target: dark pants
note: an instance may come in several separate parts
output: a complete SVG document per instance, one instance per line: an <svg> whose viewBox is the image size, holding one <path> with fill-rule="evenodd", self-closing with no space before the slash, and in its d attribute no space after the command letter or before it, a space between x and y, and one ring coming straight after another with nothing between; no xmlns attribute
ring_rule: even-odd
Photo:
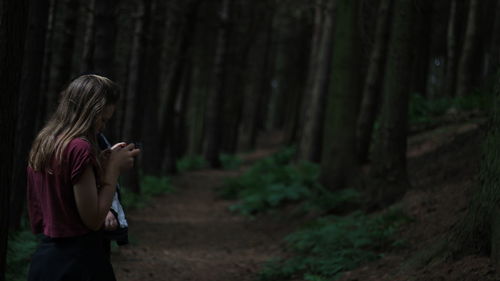
<svg viewBox="0 0 500 281"><path fill-rule="evenodd" d="M103 239L101 232L92 232L82 236L66 238L57 238L43 237L40 244L34 254L33 254L28 277L28 281L115 281L116 279L109 259L104 250Z"/></svg>

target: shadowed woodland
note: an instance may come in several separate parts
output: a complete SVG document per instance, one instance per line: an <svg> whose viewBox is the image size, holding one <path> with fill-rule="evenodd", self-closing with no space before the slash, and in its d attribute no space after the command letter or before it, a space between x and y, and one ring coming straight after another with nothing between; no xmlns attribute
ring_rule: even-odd
<svg viewBox="0 0 500 281"><path fill-rule="evenodd" d="M26 162L32 140L56 107L60 91L76 76L93 73L108 77L121 86L122 94L117 110L104 132L111 141L139 142L143 150L133 169L120 179L126 210L130 218L131 245L113 248L112 260L119 280L453 280L500 280L498 269L500 257L500 115L500 0L455 0L183 0L0 0L0 75L2 148L0 176L0 280L24 280L37 239L29 231L26 210Z"/></svg>

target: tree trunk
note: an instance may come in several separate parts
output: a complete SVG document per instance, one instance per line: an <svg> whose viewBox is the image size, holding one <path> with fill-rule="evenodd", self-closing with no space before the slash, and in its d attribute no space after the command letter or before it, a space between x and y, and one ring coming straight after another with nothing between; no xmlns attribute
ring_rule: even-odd
<svg viewBox="0 0 500 281"><path fill-rule="evenodd" d="M95 17L94 19L96 28L93 28L93 51L89 54L91 61L89 70L94 73L107 77L116 82L118 77L116 70L115 59L118 55L116 53L116 34L118 29L117 24L117 18L116 11L119 6L119 0L113 0L101 1L91 0L96 1L94 5L95 9L94 13ZM122 112L121 108L117 108L118 113L116 117L112 118L107 126L108 127L106 136L111 140L117 140L119 136L120 119L118 117Z"/></svg>
<svg viewBox="0 0 500 281"><path fill-rule="evenodd" d="M298 154L299 159L316 162L320 162L321 158L323 131L325 112L325 104L328 90L329 82L328 78L331 74L331 69L333 49L334 23L333 25L335 11L334 2L330 1L321 8L321 13L325 13L323 23L321 26L321 31L320 40L315 42L319 46L313 49L318 52L311 55L311 60L317 59L314 69L309 71L309 79L311 82L310 86L306 90L306 96L304 102L306 105L304 112L304 121L302 133L300 134Z"/></svg>
<svg viewBox="0 0 500 281"><path fill-rule="evenodd" d="M141 109L142 105L139 97L141 88L141 80L144 70L143 66L144 62L144 46L146 45L144 31L147 25L147 20L149 9L150 0L139 0L137 3L137 12L135 21L134 32L129 69L128 82L126 90L126 106L124 118L124 124L123 135L126 142L135 142L140 141L141 127ZM140 193L139 168L136 162L134 168L127 174L123 177L123 185L135 193Z"/></svg>
<svg viewBox="0 0 500 281"><path fill-rule="evenodd" d="M261 103L263 106L259 110L259 114L256 118L257 125L256 126L258 130L268 131L273 128L273 101L278 91L277 90L278 83L276 78L277 74L277 67L278 63L277 59L279 52L278 44L276 43L274 38L278 35L273 35L273 39L270 44L270 58L268 70L268 91L267 95L263 95ZM273 31L273 34L278 33Z"/></svg>
<svg viewBox="0 0 500 281"><path fill-rule="evenodd" d="M114 60L116 36L115 36L117 28L116 27L115 13L119 0L95 1L95 24L98 28L95 29L94 38L94 49L92 59L93 68L95 73L105 76L113 80L115 75L114 70Z"/></svg>
<svg viewBox="0 0 500 281"><path fill-rule="evenodd" d="M376 203L389 204L400 198L405 193L409 186L406 164L406 157L408 117L409 89L411 74L408 66L412 65L411 50L412 46L413 0L395 0L394 14L386 70L383 101L381 111L380 127L378 130L374 150L370 176L372 180L370 190L373 199Z"/></svg>
<svg viewBox="0 0 500 281"><path fill-rule="evenodd" d="M248 141L249 149L253 149L257 147L259 132L265 128L266 112L268 108L267 103L272 91L272 82L274 61L273 42L273 31L272 27L275 15L275 7L270 7L273 9L272 14L269 19L267 35L266 36L266 42L263 66L262 64L261 76L258 100L256 100L256 108L254 108L252 122L253 124L249 125L250 131Z"/></svg>
<svg viewBox="0 0 500 281"><path fill-rule="evenodd" d="M339 0L337 4L337 20L335 34L335 42L332 66L332 88L329 94L327 106L327 115L325 123L324 155L321 162L320 180L323 185L330 189L337 189L355 186L356 173L358 170L356 158L355 132L361 97L361 82L363 78L359 73L362 68L361 53L361 45L358 26L359 20L359 7L357 1Z"/></svg>
<svg viewBox="0 0 500 281"><path fill-rule="evenodd" d="M414 26L415 31L412 31L419 36L418 40L414 40L415 46L413 47L414 57L412 69L412 74L410 94L418 94L424 97L427 97L427 81L430 62L430 46L432 30L432 1L428 0L419 0L419 9L415 19L416 23Z"/></svg>
<svg viewBox="0 0 500 281"><path fill-rule="evenodd" d="M48 95L49 88L51 67L52 63L52 56L53 52L52 50L54 34L54 26L56 18L56 13L59 0L49 0L50 2L49 6L47 28L45 38L45 49L43 57L43 69L41 75L40 97L38 101L38 114L36 124L36 128L41 128L43 123L47 118L45 117L49 114L47 112L49 93Z"/></svg>
<svg viewBox="0 0 500 281"><path fill-rule="evenodd" d="M494 24L491 35L491 39L489 49L489 57L487 65L486 75L494 75L496 71L500 70L500 1L498 0L497 1L494 16Z"/></svg>
<svg viewBox="0 0 500 281"><path fill-rule="evenodd" d="M17 121L17 114L21 74L23 62L25 36L27 19L28 5L27 0L4 0L0 2L0 91L3 95L0 105L0 127L2 131L1 145L5 148L2 157L0 172L0 281L5 281L6 264L8 235L9 231L9 207L10 191L12 187L12 168L15 155L15 149L8 149L15 147L15 136Z"/></svg>
<svg viewBox="0 0 500 281"><path fill-rule="evenodd" d="M51 114L57 105L60 92L70 80L75 37L77 25L79 0L62 0L62 5L58 6L55 12L57 14L54 24L52 45L53 53L51 64L50 77L48 91L48 96L47 113Z"/></svg>
<svg viewBox="0 0 500 281"><path fill-rule="evenodd" d="M217 29L212 27L214 24L208 25L204 23L211 22L221 6L215 2L210 2L202 1L199 10L196 29L197 31L193 39L193 46L204 46L204 48L192 48L191 62L192 72L192 79L189 119L190 134L188 153L189 156L196 156L203 155L206 141L206 126L207 106L213 82L212 75L213 77L214 53L216 53L217 43L213 38L217 38Z"/></svg>
<svg viewBox="0 0 500 281"><path fill-rule="evenodd" d="M313 107L312 102L310 97L314 87L315 83L316 73L321 71L318 70L322 62L320 58L321 48L321 44L326 27L325 26L326 19L331 14L326 10L330 9L328 7L333 1L317 0L314 1L311 1L314 9L314 19L312 29L312 39L310 40L309 63L307 70L307 79L303 94L304 98L301 110L304 114L300 124L298 142L298 152L296 157L299 159L308 159L303 155L308 153L304 150L308 145L303 142L310 140L310 137L307 132L307 122L312 118L308 108Z"/></svg>
<svg viewBox="0 0 500 281"><path fill-rule="evenodd" d="M478 0L470 0L467 19L467 27L464 41L464 45L460 57L457 79L457 97L463 97L470 94L472 89L472 84L473 69L472 65L474 62L474 54L476 46L477 27Z"/></svg>
<svg viewBox="0 0 500 281"><path fill-rule="evenodd" d="M455 96L457 76L457 50L458 52L457 43L456 32L457 24L457 0L451 0L450 12L448 21L447 38L447 55L445 81L445 97L451 97Z"/></svg>
<svg viewBox="0 0 500 281"><path fill-rule="evenodd" d="M244 151L255 150L259 128L259 119L263 111L262 109L266 106L263 102L265 96L270 94L270 87L271 81L270 77L272 76L270 67L272 58L271 53L273 31L272 28L274 16L274 7L266 7L267 12L263 21L262 34L255 44L253 54L250 54L251 61L249 62L249 66L253 79L247 81L247 87L244 89L245 93L243 109L242 121L240 129L240 134L239 149Z"/></svg>
<svg viewBox="0 0 500 281"><path fill-rule="evenodd" d="M313 34L311 42L311 48L310 48L308 72L307 78L306 91L312 88L314 84L314 77L316 77L316 71L319 67L321 63L320 54L321 46L323 41L323 37L325 33L325 26L329 16L333 16L329 11L334 0L314 0L314 19Z"/></svg>
<svg viewBox="0 0 500 281"><path fill-rule="evenodd" d="M229 26L228 22L231 0L222 0L219 16L220 16L220 24L217 39L217 47L215 56L214 71L215 86L208 101L206 121L206 145L204 151L205 157L212 167L220 167L219 155L221 147L221 136L223 132L221 129L222 117L221 113L224 106L224 91L226 83L226 68L228 33Z"/></svg>
<svg viewBox="0 0 500 281"><path fill-rule="evenodd" d="M390 26L392 15L392 10L393 0L382 0L379 7L377 24L375 34L375 45L371 52L369 66L366 79L364 85L360 113L357 125L357 147L356 147L358 162L362 164L367 162L370 148L375 121L378 115L381 98L381 90L384 79L387 52L387 48L390 32Z"/></svg>
<svg viewBox="0 0 500 281"><path fill-rule="evenodd" d="M183 77L186 73L186 69L189 65L190 61L190 52L192 39L196 28L196 19L200 2L196 0L190 2L187 6L187 10L181 19L182 25L186 25L181 30L182 32L177 52L176 60L172 68L172 72L168 84L168 88L166 106L164 113L161 119L163 123L161 131L161 144L164 148L161 170L170 174L175 174L177 171L176 163L178 154L177 147L178 133L176 107L181 91Z"/></svg>
<svg viewBox="0 0 500 281"><path fill-rule="evenodd" d="M296 73L302 72L303 75L309 65L309 60L311 35L314 29L306 24L297 27L297 20L285 19L281 19L283 28L276 30L276 41L274 53L274 72L273 91L269 101L268 117L269 123L267 127L268 130L283 131L288 144L291 137L298 111L300 111L299 103L299 96L303 93L298 93L304 77ZM300 57L307 57L303 62ZM282 13L279 7L277 13Z"/></svg>
<svg viewBox="0 0 500 281"><path fill-rule="evenodd" d="M193 85L199 86L192 91L192 98L190 103L189 122L190 123L189 130L188 148L187 153L190 156L201 155L203 151L203 144L204 120L206 105L206 92L208 87L204 87L205 91L200 90L201 81L201 67L198 67L193 70Z"/></svg>
<svg viewBox="0 0 500 281"><path fill-rule="evenodd" d="M189 106L191 98L192 84L192 66L190 61L189 63L185 68L185 72L183 75L182 83L179 106L179 112L178 121L176 125L178 129L177 137L175 141L177 149L176 154L176 160L186 154L188 149L188 145L190 137L189 132L188 121L187 123L188 118Z"/></svg>
<svg viewBox="0 0 500 281"><path fill-rule="evenodd" d="M129 67L128 82L126 86L126 104L125 113L123 134L127 141L131 141L138 136L140 129L134 126L137 118L137 111L139 100L140 81L142 68L145 38L144 34L146 13L146 1L142 0L137 0L137 13L135 16L135 22L131 54L129 61Z"/></svg>
<svg viewBox="0 0 500 281"><path fill-rule="evenodd" d="M498 207L500 203L500 180L498 172L500 168L500 115L498 109L500 105L500 76L497 74L496 88L491 100L490 117L489 127L483 144L478 183L478 189L471 199L467 213L455 226L449 238L451 252L456 255L473 253L490 254L497 267L499 266L500 256L500 228L499 211Z"/></svg>
<svg viewBox="0 0 500 281"><path fill-rule="evenodd" d="M114 115L110 122L106 127L106 135L111 142L120 141L124 141L124 123L126 112L125 113L127 98L127 85L129 84L130 62L132 55L132 51L134 36L133 31L136 25L137 5L136 1L118 1L117 8L114 15L116 16L116 33L115 46L112 51L114 59L113 62L112 77L115 82L122 87L122 93ZM106 74L110 65L102 66L106 68L98 67L97 57L94 60L96 71L102 71ZM95 55L97 56L98 50L102 42L98 40L95 47ZM110 51L106 45L106 53Z"/></svg>
<svg viewBox="0 0 500 281"><path fill-rule="evenodd" d="M230 14L240 16L237 18L233 16L229 20L237 28L231 29L228 40L227 70L226 87L225 92L232 94L227 94L224 105L223 134L221 144L221 151L227 154L235 154L237 150L239 141L241 137L239 128L243 126L244 111L247 104L252 98L248 101L248 88L255 82L257 88L261 85L254 80L256 64L261 64L266 63L265 54L259 52L258 63L248 59L257 51L256 49L265 43L266 32L261 32L261 26L266 28L270 18L270 10L266 8L265 12L259 9L265 4L261 3L251 4L239 1ZM252 93L254 102L260 99L261 93L258 89Z"/></svg>
<svg viewBox="0 0 500 281"><path fill-rule="evenodd" d="M149 174L160 175L161 171L161 159L162 155L160 147L163 147L158 136L158 132L161 132L159 125L159 109L158 102L160 95L160 76L161 58L163 43L163 35L165 34L166 12L166 7L164 1L154 1L151 10L152 23L149 26L148 35L149 39L146 51L145 71L143 87L141 95L144 105L144 116L142 120L142 141L144 145L143 155L144 163L143 168L145 173Z"/></svg>
<svg viewBox="0 0 500 281"><path fill-rule="evenodd" d="M476 22L476 35L471 63L470 73L472 74L470 78L470 88L473 93L477 93L480 89L482 90L486 87L492 87L493 83L493 74L486 78L487 74L488 62L490 54L489 50L490 42L492 42L494 36L499 36L492 33L495 22L495 10L497 4L495 0L488 0L486 1L479 1L477 5Z"/></svg>
<svg viewBox="0 0 500 281"><path fill-rule="evenodd" d="M27 159L32 142L38 128L33 120L37 118L38 109L36 101L41 99L41 81L48 16L49 0L30 0L28 28L26 36L25 50L20 88L18 122L17 126L15 160L14 159L12 186L14 187L11 200L11 210L10 223L11 229L17 230L20 228L21 218L24 213L26 192L26 175Z"/></svg>
<svg viewBox="0 0 500 281"><path fill-rule="evenodd" d="M293 24L292 34L287 36L295 43L287 46L284 54L285 76L282 81L282 86L281 101L285 106L283 115L279 116L280 121L283 125L286 145L293 145L297 143L299 134L300 121L302 118L302 107L306 83L304 77L307 77L307 68L309 64L310 44L311 37L310 33L312 28L307 21L308 19L303 16L299 21Z"/></svg>
<svg viewBox="0 0 500 281"><path fill-rule="evenodd" d="M99 29L106 27L98 24L100 23L95 24L95 12L96 0L89 0L83 8L84 12L84 30L84 36L82 44L82 52L79 70L79 74L88 73L93 69L93 63L92 59L94 48L94 33ZM98 1L98 3L108 2L110 1ZM95 28L96 25L100 28ZM75 75L79 75L76 72Z"/></svg>

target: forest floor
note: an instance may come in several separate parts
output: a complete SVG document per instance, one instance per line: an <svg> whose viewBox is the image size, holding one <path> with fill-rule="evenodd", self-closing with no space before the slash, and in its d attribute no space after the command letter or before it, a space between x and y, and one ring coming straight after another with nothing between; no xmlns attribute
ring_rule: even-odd
<svg viewBox="0 0 500 281"><path fill-rule="evenodd" d="M241 174L253 161L272 154L277 146L276 138L251 154L242 155L246 164L239 171L203 170L181 174L172 179L176 192L158 197L146 208L129 212L131 245L115 249L111 255L118 281L150 280L175 281L249 281L255 279L255 274L268 259L283 255L283 238L304 222L288 218L286 213L262 216L251 219L232 213L227 208L236 202L218 198L215 191L225 179ZM465 213L470 195L477 184L477 175L481 153L481 141L485 138L477 120L438 127L409 137L408 167L412 188L399 203L413 220L401 230L400 236L408 242L404 249L390 251L382 258L343 275L341 281L389 281L404 280L421 281L454 280L500 280L489 259L482 256L467 256L455 261L438 262L419 269L401 271L400 266L417 252L428 247L443 235L449 232L452 227Z"/></svg>

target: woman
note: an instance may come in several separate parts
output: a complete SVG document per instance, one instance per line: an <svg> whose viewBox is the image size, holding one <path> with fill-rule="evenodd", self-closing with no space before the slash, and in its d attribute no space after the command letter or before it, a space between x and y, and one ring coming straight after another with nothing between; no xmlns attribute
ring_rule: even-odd
<svg viewBox="0 0 500 281"><path fill-rule="evenodd" d="M119 90L116 84L107 78L95 75L84 75L73 80L62 93L60 102L55 112L35 139L31 149L27 171L28 184L28 205L30 221L33 233L42 235L41 243L32 257L28 280L53 281L100 280L98 281L116 280L109 260L105 255L101 228L108 214L115 193L117 180L120 173L132 167L134 159L141 151L132 144L118 143L104 153L100 153L96 137L113 114L119 95Z"/></svg>

